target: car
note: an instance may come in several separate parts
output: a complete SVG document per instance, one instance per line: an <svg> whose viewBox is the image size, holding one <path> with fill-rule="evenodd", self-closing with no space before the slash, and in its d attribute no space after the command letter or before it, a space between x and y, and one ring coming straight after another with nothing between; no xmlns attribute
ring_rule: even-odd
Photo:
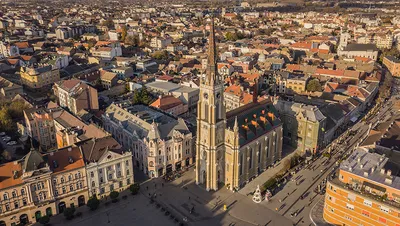
<svg viewBox="0 0 400 226"><path fill-rule="evenodd" d="M18 143L15 141L10 141L6 143L8 144L6 145L13 146L11 145L15 145Z"/></svg>
<svg viewBox="0 0 400 226"><path fill-rule="evenodd" d="M1 139L6 142L7 142L11 140L11 137L7 136L6 136Z"/></svg>
<svg viewBox="0 0 400 226"><path fill-rule="evenodd" d="M0 136L5 136L7 134L4 132L0 132Z"/></svg>

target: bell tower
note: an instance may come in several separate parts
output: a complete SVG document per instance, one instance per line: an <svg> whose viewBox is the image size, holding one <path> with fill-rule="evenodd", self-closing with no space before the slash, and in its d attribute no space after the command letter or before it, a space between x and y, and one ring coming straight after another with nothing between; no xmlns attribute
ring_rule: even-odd
<svg viewBox="0 0 400 226"><path fill-rule="evenodd" d="M218 56L216 46L214 24L214 18L211 16L210 31L208 42L208 49L207 66L205 75L201 78L199 100L197 110L197 125L196 160L196 184L204 184L207 190L218 190L218 186L219 182L224 182L224 177L225 173L224 168L224 163L225 149L224 145L225 135L226 113L223 98L224 86L222 76L218 74L217 65L217 58Z"/></svg>

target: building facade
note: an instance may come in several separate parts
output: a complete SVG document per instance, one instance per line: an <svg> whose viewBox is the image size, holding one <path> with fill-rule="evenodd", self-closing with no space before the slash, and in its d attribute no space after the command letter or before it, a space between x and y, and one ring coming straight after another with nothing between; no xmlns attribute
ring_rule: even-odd
<svg viewBox="0 0 400 226"><path fill-rule="evenodd" d="M279 99L275 100L274 104L279 113L281 119L283 123L283 135L286 143L304 152L308 151L314 153L321 147L324 145L324 134L326 127L326 123L327 119L322 113L316 106L302 104L283 100Z"/></svg>
<svg viewBox="0 0 400 226"><path fill-rule="evenodd" d="M21 80L22 84L30 88L35 89L41 88L52 85L54 83L59 81L60 79L60 70L51 66L44 66L42 67L36 67L38 68L30 67L21 67L20 76L21 74Z"/></svg>
<svg viewBox="0 0 400 226"><path fill-rule="evenodd" d="M231 190L236 190L245 185L248 181L257 176L269 166L281 158L282 146L282 125L280 121L276 116L274 106L267 101L260 103L256 100L252 103L243 106L227 113L225 108L224 99L224 77L218 73L217 62L217 52L215 40L214 22L212 19L209 40L209 44L206 73L203 77L200 84L200 92L197 110L196 170L196 183L205 186L206 190L217 190L224 184Z"/></svg>
<svg viewBox="0 0 400 226"><path fill-rule="evenodd" d="M31 108L31 109L24 110L24 117L28 135L39 143L44 150L51 149L57 147L56 133L53 118L62 113L60 109Z"/></svg>
<svg viewBox="0 0 400 226"><path fill-rule="evenodd" d="M1 165L0 170L4 179L0 182L1 186L0 193L0 225L15 225L19 224L23 225L38 222L41 217L47 215L49 216L61 213L68 207L85 205L88 198L85 165L81 154L78 148L69 147L58 151L49 153L45 156L35 150L31 150L24 158Z"/></svg>
<svg viewBox="0 0 400 226"><path fill-rule="evenodd" d="M163 175L182 168L182 167L191 165L195 159L195 155L192 149L193 143L193 138L192 133L184 120L154 108L143 105L132 105L122 102L112 104L107 108L105 113L102 117L105 130L111 133L116 140L126 149L132 152L134 161L133 164L139 168L150 177L159 177Z"/></svg>
<svg viewBox="0 0 400 226"><path fill-rule="evenodd" d="M76 144L80 149L84 156L88 181L88 189L90 196L96 195L98 197L104 197L113 191L121 191L129 188L130 185L134 183L132 153L124 150L120 144L112 137L98 138L100 139L93 138Z"/></svg>
<svg viewBox="0 0 400 226"><path fill-rule="evenodd" d="M328 181L327 183L323 213L323 217L328 223L336 225L386 225L395 226L399 225L400 219L400 188L399 184L400 180L398 173L398 163L391 162L389 158L379 154L371 152L367 149L363 148L359 148L350 155L349 158L341 163L339 170L338 178Z"/></svg>
<svg viewBox="0 0 400 226"><path fill-rule="evenodd" d="M85 83L80 80L76 79L71 79L69 80L65 80L55 83L53 87L54 94L58 97L58 100L61 107L65 107L69 109L73 114L76 114L83 109L88 111L93 110L98 110L99 108L98 101L98 97L97 90Z"/></svg>
<svg viewBox="0 0 400 226"><path fill-rule="evenodd" d="M389 70L392 75L396 77L400 77L400 60L398 58L391 56L385 56L383 60L383 65Z"/></svg>

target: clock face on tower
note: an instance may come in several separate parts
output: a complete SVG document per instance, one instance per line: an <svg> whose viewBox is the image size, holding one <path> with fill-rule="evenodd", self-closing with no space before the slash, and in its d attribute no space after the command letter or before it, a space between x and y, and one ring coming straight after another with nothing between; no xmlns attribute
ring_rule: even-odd
<svg viewBox="0 0 400 226"><path fill-rule="evenodd" d="M216 95L218 99L220 98L221 94L220 93L216 93L218 94Z"/></svg>
<svg viewBox="0 0 400 226"><path fill-rule="evenodd" d="M206 93L204 93L204 98L207 99L208 99L208 94Z"/></svg>

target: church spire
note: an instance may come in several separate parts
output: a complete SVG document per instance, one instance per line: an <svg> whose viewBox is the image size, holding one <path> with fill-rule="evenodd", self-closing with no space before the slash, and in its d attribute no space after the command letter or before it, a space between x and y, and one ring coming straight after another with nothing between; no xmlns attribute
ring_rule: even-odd
<svg viewBox="0 0 400 226"><path fill-rule="evenodd" d="M218 81L217 74L217 57L218 57L217 53L215 37L214 19L213 15L211 16L210 33L208 43L208 50L207 63L206 78L206 82L211 85L212 85Z"/></svg>

